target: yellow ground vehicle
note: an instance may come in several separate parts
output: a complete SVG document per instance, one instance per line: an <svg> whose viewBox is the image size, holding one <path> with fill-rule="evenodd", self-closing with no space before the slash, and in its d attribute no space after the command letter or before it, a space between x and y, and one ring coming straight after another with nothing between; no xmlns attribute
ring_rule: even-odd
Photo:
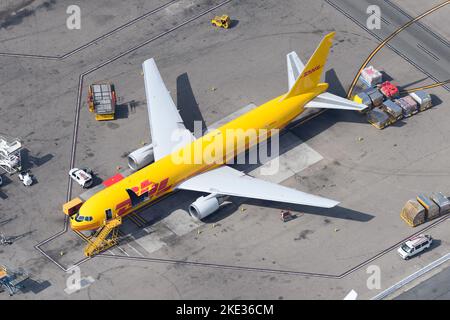
<svg viewBox="0 0 450 320"><path fill-rule="evenodd" d="M95 117L97 121L106 120L114 120L115 116L116 96L114 85L107 83L102 83L98 84L93 84L89 86L88 95L88 103L90 112L94 112L96 116Z"/></svg>
<svg viewBox="0 0 450 320"><path fill-rule="evenodd" d="M230 27L231 21L229 16L227 15L224 15L220 16L215 16L215 18L211 20L211 24L214 26L218 27L222 27L226 29L227 29Z"/></svg>

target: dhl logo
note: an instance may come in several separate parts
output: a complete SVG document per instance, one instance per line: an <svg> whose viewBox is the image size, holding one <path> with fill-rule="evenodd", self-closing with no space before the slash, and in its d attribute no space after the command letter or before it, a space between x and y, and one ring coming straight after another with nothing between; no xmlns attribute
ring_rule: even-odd
<svg viewBox="0 0 450 320"><path fill-rule="evenodd" d="M169 178L168 177L158 183L155 183L147 179L141 182L139 186L136 186L126 190L130 197L126 200L118 204L115 208L118 216L124 215L128 210L143 202L150 200L153 196L158 195L170 189L172 185L168 185Z"/></svg>
<svg viewBox="0 0 450 320"><path fill-rule="evenodd" d="M305 77L318 70L321 68L321 65L318 65L314 67L309 70L308 70L304 72L302 77L304 78Z"/></svg>

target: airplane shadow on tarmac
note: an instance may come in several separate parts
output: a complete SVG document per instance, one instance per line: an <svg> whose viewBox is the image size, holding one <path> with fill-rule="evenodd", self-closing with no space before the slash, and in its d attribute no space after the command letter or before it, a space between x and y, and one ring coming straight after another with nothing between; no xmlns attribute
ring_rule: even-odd
<svg viewBox="0 0 450 320"><path fill-rule="evenodd" d="M177 77L176 83L177 87L177 105L179 109L181 118L182 118L187 129L194 133L194 137L198 138L203 135L203 132L194 132L194 121L200 121L202 126L201 128L204 132L206 129L206 124L204 120L194 95L192 89L187 73L183 73Z"/></svg>
<svg viewBox="0 0 450 320"><path fill-rule="evenodd" d="M244 203L279 209L290 210L294 212L312 214L335 218L364 222L370 221L374 216L369 214L338 206L328 209L299 205L279 203L270 201L250 199L237 197L229 197L230 201L226 201L216 213L204 219L204 223L215 223L236 212L239 206ZM279 154L281 155L294 148L340 121L364 123L369 124L365 121L365 117L355 112L338 110L331 110L317 117L294 129L287 129L300 138L288 146L280 144L279 149ZM192 90L189 80L188 75L185 73L177 77L177 104L182 118L188 130L193 131L194 129L193 125L194 121L201 121L204 129L206 127L205 122L202 116ZM144 210L142 214L147 220L149 225L153 224L167 217L170 213L180 209L187 211L186 203L191 203L187 200L177 202L173 201L170 207L170 212L163 212L167 206L158 206L157 211L151 206ZM334 70L331 69L326 72L325 80L329 83L329 92L342 96L347 95ZM258 164L231 165L236 169L247 173L261 166L258 160ZM189 197L191 202L195 201L202 193L190 191L178 191L176 196ZM152 212L148 218L146 213ZM248 158L248 151L245 157ZM270 141L267 146L270 147ZM295 125L294 121L291 126Z"/></svg>
<svg viewBox="0 0 450 320"><path fill-rule="evenodd" d="M269 201L234 197L230 203L223 204L217 212L202 221L209 224L216 223L232 214L236 213L240 204L254 205L269 208L283 210L289 210L294 216L298 217L304 214L320 215L321 216L333 218L363 222L367 222L373 219L374 216L366 213L338 206L330 209L291 204L287 204Z"/></svg>

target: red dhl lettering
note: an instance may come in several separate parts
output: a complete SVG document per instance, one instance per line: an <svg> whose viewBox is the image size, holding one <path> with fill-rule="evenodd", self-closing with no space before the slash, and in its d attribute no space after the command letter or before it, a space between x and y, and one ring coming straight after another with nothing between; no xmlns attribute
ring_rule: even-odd
<svg viewBox="0 0 450 320"><path fill-rule="evenodd" d="M147 179L141 182L139 186L132 187L131 190L136 193L136 195L140 196L148 191L149 200L154 194L160 194L170 189L171 185L168 185L169 178L166 178L159 183L155 183ZM131 199L126 200L121 202L116 206L117 215L119 216L123 215L132 208Z"/></svg>
<svg viewBox="0 0 450 320"><path fill-rule="evenodd" d="M126 200L120 203L116 206L117 214L119 216L123 215L127 211L132 208L131 204L131 200L129 199Z"/></svg>
<svg viewBox="0 0 450 320"><path fill-rule="evenodd" d="M318 65L316 66L311 69L304 72L302 77L305 77L316 71L320 69L321 67L322 66Z"/></svg>

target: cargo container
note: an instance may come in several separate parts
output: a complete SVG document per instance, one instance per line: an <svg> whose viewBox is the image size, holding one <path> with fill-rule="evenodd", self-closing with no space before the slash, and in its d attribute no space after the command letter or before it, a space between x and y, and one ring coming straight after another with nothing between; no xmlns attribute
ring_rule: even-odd
<svg viewBox="0 0 450 320"><path fill-rule="evenodd" d="M362 92L360 92L353 97L353 101L366 105L369 109L373 107L372 102L370 98L366 93Z"/></svg>
<svg viewBox="0 0 450 320"><path fill-rule="evenodd" d="M430 198L438 205L439 209L439 215L443 215L447 214L450 210L450 200L440 192L436 192L438 193L432 193Z"/></svg>
<svg viewBox="0 0 450 320"><path fill-rule="evenodd" d="M399 91L397 87L390 82L388 81L384 81L380 86L380 92L387 98L395 98L399 97Z"/></svg>
<svg viewBox="0 0 450 320"><path fill-rule="evenodd" d="M388 99L384 101L381 107L382 110L389 114L394 121L401 120L399 119L403 118L403 109L390 99Z"/></svg>
<svg viewBox="0 0 450 320"><path fill-rule="evenodd" d="M400 98L407 103L409 105L410 105L413 110L413 114L419 113L418 112L419 110L417 102L411 97L410 96L407 96Z"/></svg>
<svg viewBox="0 0 450 320"><path fill-rule="evenodd" d="M423 194L419 194L416 199L425 209L425 220L428 221L432 220L439 216L439 209L438 205L427 196Z"/></svg>
<svg viewBox="0 0 450 320"><path fill-rule="evenodd" d="M389 125L390 123L390 118L388 114L380 109L373 109L367 112L367 121L378 129L382 129Z"/></svg>
<svg viewBox="0 0 450 320"><path fill-rule="evenodd" d="M422 90L418 90L409 94L417 103L419 106L419 110L422 111L423 111L432 107L432 102L431 97L429 94Z"/></svg>
<svg viewBox="0 0 450 320"><path fill-rule="evenodd" d="M408 200L402 209L400 216L406 223L412 227L415 227L425 222L425 209L419 202L414 199L410 199L412 200Z"/></svg>
<svg viewBox="0 0 450 320"><path fill-rule="evenodd" d="M403 110L403 113L404 117L409 117L418 112L417 103L411 97L407 96L408 97L405 97L394 100L396 104L400 106Z"/></svg>
<svg viewBox="0 0 450 320"><path fill-rule="evenodd" d="M377 107L381 105L384 99L384 96L379 92L377 88L370 88L362 92L366 93L369 96L372 102L373 107Z"/></svg>
<svg viewBox="0 0 450 320"><path fill-rule="evenodd" d="M382 76L381 72L380 72L372 66L368 66L362 70L360 77L361 80L371 87L372 87L382 82Z"/></svg>
<svg viewBox="0 0 450 320"><path fill-rule="evenodd" d="M108 83L90 84L88 91L88 100L89 110L95 113L95 119L99 121L108 120L113 120L115 117L116 99L116 95L114 85Z"/></svg>

